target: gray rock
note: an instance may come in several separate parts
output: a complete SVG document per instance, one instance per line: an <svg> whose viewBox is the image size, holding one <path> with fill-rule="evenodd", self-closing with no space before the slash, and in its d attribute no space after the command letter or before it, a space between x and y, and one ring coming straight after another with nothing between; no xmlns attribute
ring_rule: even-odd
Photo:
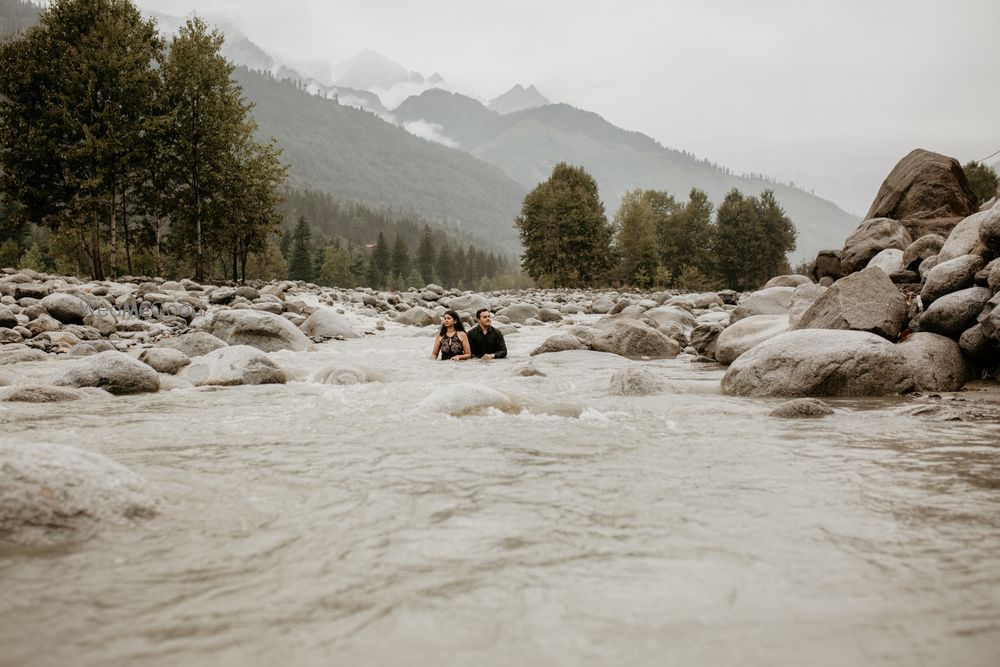
<svg viewBox="0 0 1000 667"><path fill-rule="evenodd" d="M904 251L902 261L904 269L916 269L924 259L938 254L945 243L945 238L937 234L927 234L913 241Z"/></svg>
<svg viewBox="0 0 1000 667"><path fill-rule="evenodd" d="M827 404L819 399L811 398L797 398L783 403L769 413L769 416L780 418L809 418L826 416L834 413L833 409Z"/></svg>
<svg viewBox="0 0 1000 667"><path fill-rule="evenodd" d="M916 389L927 391L957 391L971 378L973 371L971 364L963 355L958 343L951 339L937 334L925 332L918 332L912 334L897 346L907 367L907 373L913 379Z"/></svg>
<svg viewBox="0 0 1000 667"><path fill-rule="evenodd" d="M46 314L42 314L29 322L24 326L35 336L45 332L58 331L62 328L61 324L54 318Z"/></svg>
<svg viewBox="0 0 1000 667"><path fill-rule="evenodd" d="M399 314L394 321L399 324L412 326L423 327L432 325L438 322L438 319L433 312L426 308L415 306Z"/></svg>
<svg viewBox="0 0 1000 667"><path fill-rule="evenodd" d="M895 248L888 248L881 251L877 254L867 263L867 267L875 267L879 268L889 275L903 269L903 250Z"/></svg>
<svg viewBox="0 0 1000 667"><path fill-rule="evenodd" d="M45 297L42 301L42 306L50 315L64 324L83 324L83 318L90 314L90 308L84 300L69 294L64 294L60 292L56 292Z"/></svg>
<svg viewBox="0 0 1000 667"><path fill-rule="evenodd" d="M43 284L31 283L21 283L16 285L13 296L17 301L25 298L42 299L50 293L51 289L47 286Z"/></svg>
<svg viewBox="0 0 1000 667"><path fill-rule="evenodd" d="M190 363L190 358L184 353L179 350L165 347L155 347L144 350L139 357L140 361L148 365L159 373L164 373L172 375L177 374L182 368Z"/></svg>
<svg viewBox="0 0 1000 667"><path fill-rule="evenodd" d="M988 276L987 283L988 287L993 294L1000 292L1000 261L994 260Z"/></svg>
<svg viewBox="0 0 1000 667"><path fill-rule="evenodd" d="M460 312L467 312L473 314L478 310L482 308L490 309L491 305L488 299L481 294L475 293L450 298L448 307Z"/></svg>
<svg viewBox="0 0 1000 667"><path fill-rule="evenodd" d="M18 321L12 310L6 305L0 304L0 327L7 328L12 328L18 325Z"/></svg>
<svg viewBox="0 0 1000 667"><path fill-rule="evenodd" d="M978 254L960 256L950 260L940 261L930 270L926 273L923 287L920 294L923 304L929 304L941 296L972 286L976 274L984 264L983 258Z"/></svg>
<svg viewBox="0 0 1000 667"><path fill-rule="evenodd" d="M83 393L78 389L43 385L19 385L4 391L0 396L0 400L12 402L46 403L78 400L83 397Z"/></svg>
<svg viewBox="0 0 1000 667"><path fill-rule="evenodd" d="M78 357L91 356L106 351L115 351L116 349L114 345L108 341L104 340L85 341L75 346L70 352L70 356Z"/></svg>
<svg viewBox="0 0 1000 667"><path fill-rule="evenodd" d="M667 305L649 309L641 313L642 316L655 322L658 327L663 328L669 328L670 325L675 325L684 330L689 330L697 325L697 318L687 309L676 306L665 306Z"/></svg>
<svg viewBox="0 0 1000 667"><path fill-rule="evenodd" d="M824 250L819 252L816 258L813 262L811 272L815 280L818 282L822 279L828 277L835 281L843 276L840 258L841 250Z"/></svg>
<svg viewBox="0 0 1000 667"><path fill-rule="evenodd" d="M809 277L799 274L788 274L773 277L764 284L763 289L767 289L773 287L797 287L804 284L810 284L813 282Z"/></svg>
<svg viewBox="0 0 1000 667"><path fill-rule="evenodd" d="M0 543L25 547L49 547L77 542L87 539L103 526L111 524L122 524L132 520L151 517L156 514L156 501L145 482L132 472L105 457L73 447L42 443L18 444L0 442Z"/></svg>
<svg viewBox="0 0 1000 667"><path fill-rule="evenodd" d="M117 395L123 395L158 391L160 387L159 376L153 368L124 353L116 351L106 351L83 359L66 369L58 371L50 377L48 383L57 386L84 387L96 387Z"/></svg>
<svg viewBox="0 0 1000 667"><path fill-rule="evenodd" d="M964 219L953 228L939 254L939 261L944 262L967 254L978 254L986 248L980 243L980 231L983 224L990 224L994 218L1000 217L1000 209L992 209L987 211L974 213Z"/></svg>
<svg viewBox="0 0 1000 667"><path fill-rule="evenodd" d="M989 209L990 215L980 223L979 232L979 240L980 244L989 249L994 253L1000 253L1000 204L996 203Z"/></svg>
<svg viewBox="0 0 1000 667"><path fill-rule="evenodd" d="M829 395L855 396L899 394L913 389L913 381L907 374L907 367L895 345L874 334L858 331L812 329L785 332L758 345L735 360L722 380L722 391L736 395L771 396L808 396Z"/></svg>
<svg viewBox="0 0 1000 667"><path fill-rule="evenodd" d="M718 323L707 323L696 326L691 332L690 337L690 342L699 355L714 359L716 357L717 345L717 340L726 327L722 324Z"/></svg>
<svg viewBox="0 0 1000 667"><path fill-rule="evenodd" d="M547 339L539 346L530 353L529 356L535 356L541 354L571 350L590 349L590 347L586 342L575 336L570 334L558 334Z"/></svg>
<svg viewBox="0 0 1000 667"><path fill-rule="evenodd" d="M591 342L591 346L594 350L612 353L628 357L675 358L681 349L679 344L661 332L640 321L628 319L619 319L601 326L601 331Z"/></svg>
<svg viewBox="0 0 1000 667"><path fill-rule="evenodd" d="M593 302L590 311L595 314L608 314L615 306L616 303L607 298L599 298Z"/></svg>
<svg viewBox="0 0 1000 667"><path fill-rule="evenodd" d="M995 360L1000 353L997 346L993 342L984 332L981 324L977 323L962 333L959 339L958 344L963 354L975 362L984 366Z"/></svg>
<svg viewBox="0 0 1000 667"><path fill-rule="evenodd" d="M355 367L334 365L325 367L313 373L310 378L311 382L330 385L349 385L362 384L371 382L375 379L368 371Z"/></svg>
<svg viewBox="0 0 1000 667"><path fill-rule="evenodd" d="M6 328L0 327L0 345L4 345L14 343L19 343L24 340L20 333L10 328Z"/></svg>
<svg viewBox="0 0 1000 667"><path fill-rule="evenodd" d="M220 287L211 291L211 292L208 296L210 304L228 304L236 298L237 294L236 289L225 287Z"/></svg>
<svg viewBox="0 0 1000 667"><path fill-rule="evenodd" d="M509 413L519 412L521 408L519 403L502 392L482 384L466 383L453 383L441 386L416 404L414 412L418 414L439 413L461 416L479 414L491 409Z"/></svg>
<svg viewBox="0 0 1000 667"><path fill-rule="evenodd" d="M843 278L827 289L799 319L792 329L840 329L871 332L892 341L896 340L907 319L907 306L905 298L881 269L872 267Z"/></svg>
<svg viewBox="0 0 1000 667"><path fill-rule="evenodd" d="M99 332L101 336L109 336L117 331L117 321L112 313L109 309L99 309L91 312L84 318L83 323L94 328Z"/></svg>
<svg viewBox="0 0 1000 667"><path fill-rule="evenodd" d="M199 331L180 335L175 338L164 338L157 343L157 347L170 348L181 352L190 358L200 356L221 348L227 346L226 342L206 332Z"/></svg>
<svg viewBox="0 0 1000 667"><path fill-rule="evenodd" d="M5 350L0 347L0 366L26 362L44 361L49 358L47 354L38 349L25 349Z"/></svg>
<svg viewBox="0 0 1000 667"><path fill-rule="evenodd" d="M789 304L788 320L793 327L800 320L802 316L828 288L824 286L810 283L801 285L794 290Z"/></svg>
<svg viewBox="0 0 1000 667"><path fill-rule="evenodd" d="M547 308L540 308L538 316L538 320L544 323L559 322L563 319L559 312L555 310Z"/></svg>
<svg viewBox="0 0 1000 667"><path fill-rule="evenodd" d="M977 319L984 335L996 346L1000 346L1000 304L989 306L997 301L995 296L984 309L982 313Z"/></svg>
<svg viewBox="0 0 1000 667"><path fill-rule="evenodd" d="M777 315L756 315L739 320L725 329L719 336L716 342L715 358L720 363L728 365L744 353L763 342L788 331L790 327L788 317L782 313Z"/></svg>
<svg viewBox="0 0 1000 667"><path fill-rule="evenodd" d="M863 221L857 228L846 240L841 253L841 267L845 275L849 274L864 268L873 257L883 250L890 248L905 250L913 241L903 224L895 220L887 218L873 218Z"/></svg>
<svg viewBox="0 0 1000 667"><path fill-rule="evenodd" d="M921 262L918 268L918 273L922 279L928 272L936 266L939 260L937 255L932 255Z"/></svg>
<svg viewBox="0 0 1000 667"><path fill-rule="evenodd" d="M939 334L953 338L957 338L967 329L975 323L976 319L991 296L988 288L972 287L945 295L937 299L923 314L919 321L920 330Z"/></svg>
<svg viewBox="0 0 1000 667"><path fill-rule="evenodd" d="M662 390L662 384L649 372L639 366L631 366L615 371L610 380L610 388L613 394L629 396L654 394Z"/></svg>
<svg viewBox="0 0 1000 667"><path fill-rule="evenodd" d="M221 311L214 316L211 333L231 345L250 345L266 352L288 349L294 351L307 351L312 345L311 341L294 325L283 317L269 313L249 309Z"/></svg>
<svg viewBox="0 0 1000 667"><path fill-rule="evenodd" d="M275 384L284 384L287 380L286 373L258 348L247 345L232 345L212 351L193 360L184 370L182 376L197 386L209 385L222 386Z"/></svg>
<svg viewBox="0 0 1000 667"><path fill-rule="evenodd" d="M347 318L330 308L321 308L310 314L301 327L302 331L311 336L354 338L360 338L361 334L354 330Z"/></svg>
<svg viewBox="0 0 1000 667"><path fill-rule="evenodd" d="M537 319L540 309L532 304L522 303L515 303L504 308L497 312L497 316L503 316L509 319L510 322L523 324L530 318Z"/></svg>
<svg viewBox="0 0 1000 667"><path fill-rule="evenodd" d="M754 292L742 300L732 314L733 322L748 317L762 315L787 315L790 305L792 296L796 288L792 287L772 287Z"/></svg>

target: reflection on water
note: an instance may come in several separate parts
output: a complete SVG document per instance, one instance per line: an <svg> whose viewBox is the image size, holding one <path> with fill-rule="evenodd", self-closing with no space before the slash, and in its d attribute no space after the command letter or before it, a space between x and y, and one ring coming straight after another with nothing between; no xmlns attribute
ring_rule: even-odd
<svg viewBox="0 0 1000 667"><path fill-rule="evenodd" d="M540 375L511 374L551 330L526 328L507 340L514 359L489 364L428 362L428 335L392 327L386 335L324 345L321 353L272 355L297 381L285 386L177 390L153 395L42 406L6 404L0 413L4 439L73 444L110 456L148 479L162 497L162 515L128 530L109 530L85 544L45 554L6 554L0 561L0 665L493 664L1000 665L1000 429L994 421L944 422L899 412L914 399L833 400L837 414L820 420L777 420L766 416L778 402L719 395L720 368L681 361L641 362L667 386L664 393L639 397L612 396L608 379L623 360L592 354L530 358ZM502 392L517 408L513 413L487 407L457 418L432 397L436 389L457 382ZM351 368L379 381L342 385L311 384L309 378L325 367Z"/></svg>

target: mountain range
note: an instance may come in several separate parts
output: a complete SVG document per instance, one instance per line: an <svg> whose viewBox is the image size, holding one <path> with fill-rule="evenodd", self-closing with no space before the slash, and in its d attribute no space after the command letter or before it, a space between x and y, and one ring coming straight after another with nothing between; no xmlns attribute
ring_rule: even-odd
<svg viewBox="0 0 1000 667"><path fill-rule="evenodd" d="M281 63L225 18L209 17L226 35L224 54L240 67L235 75L251 103L262 137L274 137L284 152L292 184L326 192L340 198L412 212L450 229L482 238L513 254L519 249L513 223L525 193L547 177L558 161L581 165L594 176L610 219L624 193L635 188L665 190L683 202L692 187L702 188L716 204L734 187L749 195L771 188L799 231L798 244L791 260L811 259L821 249L839 247L859 218L800 188L758 176L739 176L686 152L667 148L645 134L616 127L594 112L548 101L534 86L517 85L493 100L483 101L456 91L437 73L427 77L399 65L374 51L364 51L337 68L314 62L301 70ZM158 13L154 16L165 33L174 33L184 20Z"/></svg>

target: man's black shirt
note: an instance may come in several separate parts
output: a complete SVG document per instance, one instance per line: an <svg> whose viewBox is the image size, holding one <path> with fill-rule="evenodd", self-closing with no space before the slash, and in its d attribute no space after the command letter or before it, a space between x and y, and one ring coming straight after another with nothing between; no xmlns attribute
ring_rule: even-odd
<svg viewBox="0 0 1000 667"><path fill-rule="evenodd" d="M496 358L505 358L507 355L507 351L504 338L502 333L492 326L484 333L481 327L476 325L467 333L470 345L472 355L475 357L481 357L487 354L492 354Z"/></svg>

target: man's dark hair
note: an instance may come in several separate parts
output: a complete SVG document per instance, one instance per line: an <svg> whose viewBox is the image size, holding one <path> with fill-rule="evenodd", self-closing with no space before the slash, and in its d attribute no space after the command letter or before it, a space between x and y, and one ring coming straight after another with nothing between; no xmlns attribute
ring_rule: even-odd
<svg viewBox="0 0 1000 667"><path fill-rule="evenodd" d="M484 312L490 312L490 308L481 308L476 311L476 318L477 322L480 318L480 315Z"/></svg>

